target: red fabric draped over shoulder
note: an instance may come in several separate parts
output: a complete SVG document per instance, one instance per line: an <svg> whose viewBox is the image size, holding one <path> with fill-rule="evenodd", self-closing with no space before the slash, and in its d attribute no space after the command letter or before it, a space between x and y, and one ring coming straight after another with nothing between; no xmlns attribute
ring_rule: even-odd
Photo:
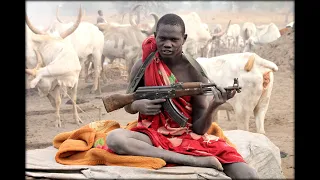
<svg viewBox="0 0 320 180"><path fill-rule="evenodd" d="M190 103L191 97L189 96L181 97L172 99L173 103L183 115L189 119L186 127L181 127L164 111L156 115L144 115L139 112L139 115L137 127L130 130L140 132L148 135L154 146L164 149L184 154L198 156L216 156L221 163L244 162L243 158L241 156L236 150L236 149L227 144L224 140L213 135L200 135L196 134L191 131L192 125L192 108ZM169 85L178 81L174 75L164 62L160 60L158 52L157 51L152 61L145 70L144 79L145 86L160 86ZM150 35L142 44L142 61L144 62L150 53L157 50L156 41L154 37Z"/></svg>

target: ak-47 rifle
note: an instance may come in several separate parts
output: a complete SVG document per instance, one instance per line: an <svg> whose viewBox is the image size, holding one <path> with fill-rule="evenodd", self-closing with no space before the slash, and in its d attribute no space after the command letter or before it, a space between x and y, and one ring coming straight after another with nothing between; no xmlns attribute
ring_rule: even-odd
<svg viewBox="0 0 320 180"><path fill-rule="evenodd" d="M185 127L188 119L181 113L179 111L174 104L170 98L175 98L183 96L206 95L213 95L212 88L216 88L216 83L187 82L179 82L181 83L176 83L169 86L153 86L139 87L134 93L126 94L115 94L102 98L103 103L105 108L107 112L111 112L115 110L119 109L137 100L142 99L151 99L149 100L158 99L167 99L162 105L165 111L169 114L172 119L178 123L181 127ZM238 82L238 78L234 78L234 82L233 86L231 86L224 88L227 91L236 90L239 94L241 88Z"/></svg>

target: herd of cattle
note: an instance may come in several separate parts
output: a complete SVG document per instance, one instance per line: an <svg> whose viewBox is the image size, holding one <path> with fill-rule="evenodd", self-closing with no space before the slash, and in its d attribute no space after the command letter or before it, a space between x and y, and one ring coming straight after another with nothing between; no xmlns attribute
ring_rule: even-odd
<svg viewBox="0 0 320 180"><path fill-rule="evenodd" d="M154 19L154 23L141 23L139 18L134 18L138 5L129 14L129 24L109 22L94 24L87 22L82 22L83 14L82 8L80 7L76 22L64 23L59 19L57 10L57 19L48 27L34 26L26 16L26 70L27 78L30 88L37 88L41 97L48 97L51 104L56 110L56 126L61 128L60 111L61 98L67 96L72 99L74 119L78 125L82 122L78 115L76 102L78 82L80 77L86 78L84 82L88 83L89 73L92 69L94 79L91 93L101 93L101 83L107 81L105 74L107 67L116 59L125 59L127 73L129 73L135 61L141 58L142 54L141 45L144 39L153 34L159 17L155 14L150 14ZM235 114L238 129L249 130L249 123L250 115L254 112L258 133L265 133L264 126L264 118L269 104L273 83L273 72L278 70L277 65L270 61L262 58L258 55L250 52L251 48L257 44L269 43L277 39L288 29L293 28L294 24L290 23L286 28L279 30L277 26L273 23L258 26L251 22L246 22L242 25L228 23L227 27L223 29L221 25L217 24L211 29L201 19L196 12L181 16L184 21L188 38L183 48L184 53L187 53L198 61L208 74L210 80L221 86L230 86L233 82L233 78L237 77L243 91L220 107L220 110L226 110ZM216 51L222 48L232 48L235 53L216 56ZM70 88L71 96L67 95ZM215 115L216 121L219 110Z"/></svg>

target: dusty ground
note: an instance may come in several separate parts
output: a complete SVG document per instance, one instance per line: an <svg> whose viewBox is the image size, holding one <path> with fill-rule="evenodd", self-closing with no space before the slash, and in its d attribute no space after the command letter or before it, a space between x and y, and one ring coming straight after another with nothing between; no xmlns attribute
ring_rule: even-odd
<svg viewBox="0 0 320 180"><path fill-rule="evenodd" d="M294 178L294 84L293 57L293 41L294 33L290 32L289 37L282 37L271 45L266 45L261 48L256 48L255 51L264 58L274 61L279 67L279 71L275 73L275 77L274 86L268 111L266 115L265 122L266 136L284 152L288 153L287 157L282 158L282 168L286 177L292 179ZM26 133L27 149L43 148L52 145L52 141L55 135L61 132L73 130L80 127L73 123L72 112L72 106L67 104L68 99L63 99L61 109L62 128L54 128L55 121L54 110L51 106L47 98L40 98L34 89L26 90ZM123 125L130 121L135 119L137 115L132 115L128 114L122 109L109 113L106 112L99 97L107 95L111 93L124 93L127 85L126 81L118 76L112 76L110 73L109 77L112 77L108 83L103 86L101 96L89 94L91 86L80 81L78 92L78 98L87 101L79 105L80 109L78 111L80 116L84 122L86 124L99 119L99 107L101 114L101 119L109 119L118 120ZM230 14L225 13L215 14L217 23L226 23L230 19L240 23L251 20L256 23L267 23L274 22L281 28L285 25L283 16L273 16L261 13L255 16L247 14L230 16ZM236 129L235 123L226 120L226 115L222 113L222 120L219 121L221 127L225 130ZM255 123L252 115L250 123L250 131L255 132Z"/></svg>

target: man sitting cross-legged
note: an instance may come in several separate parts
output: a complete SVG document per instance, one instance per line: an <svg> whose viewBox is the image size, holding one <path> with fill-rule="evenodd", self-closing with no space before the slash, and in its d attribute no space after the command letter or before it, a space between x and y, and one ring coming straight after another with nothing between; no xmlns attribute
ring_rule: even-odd
<svg viewBox="0 0 320 180"><path fill-rule="evenodd" d="M217 107L224 103L235 95L235 91L227 92L222 88L218 87L217 89L213 89L214 96L208 105L205 96L187 96L171 99L175 105L188 119L187 127L181 127L174 121L170 117L161 107L160 103L165 101L165 99L159 99L153 100L143 99L135 101L124 108L127 112L133 114L139 112L138 125L131 130L117 129L110 132L106 140L108 148L117 154L128 155L146 156L160 158L169 163L192 166L205 167L210 167L222 170L233 179L254 179L258 178L256 171L248 165L234 147L231 146L222 139L215 136L206 134L208 129L212 123L212 116ZM207 79L202 76L189 62L182 53L182 45L186 42L185 26L183 20L178 16L174 14L167 14L159 19L154 36L149 37L143 42L142 46L143 54L142 61L137 61L132 68L130 76L131 81L147 57L151 52L158 51L150 63L145 70L143 78L138 86L159 86L168 85L178 82L200 82L207 83Z"/></svg>

